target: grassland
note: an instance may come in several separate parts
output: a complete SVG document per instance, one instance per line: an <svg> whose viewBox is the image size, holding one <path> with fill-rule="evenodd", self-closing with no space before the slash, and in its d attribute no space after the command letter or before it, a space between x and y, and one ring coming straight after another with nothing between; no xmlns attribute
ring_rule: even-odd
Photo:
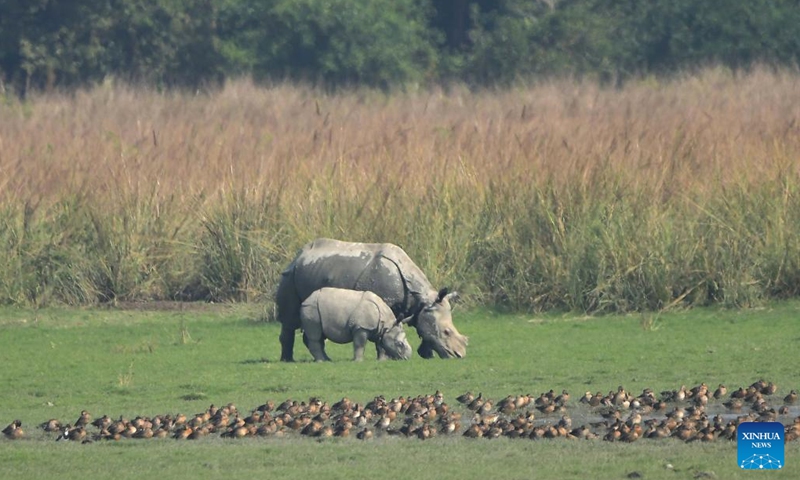
<svg viewBox="0 0 800 480"><path fill-rule="evenodd" d="M778 398L799 384L795 360L800 340L796 326L800 303L784 302L764 308L740 310L702 309L674 313L596 317L569 314L503 315L480 309L457 313L458 328L472 338L467 358L457 361L411 359L407 362L350 362L351 345L329 347L333 363L315 364L300 342L295 364L279 363L278 324L261 322L264 307L219 305L196 310L138 311L108 309L3 309L0 313L0 406L2 424L21 418L29 436L16 442L0 438L0 464L3 478L83 478L113 474L116 478L211 478L254 475L287 478L370 478L389 469L393 476L427 478L622 478L634 471L646 478L692 478L704 472L717 478L745 478L752 474L736 468L736 443L686 444L675 439L641 440L631 445L594 441L437 438L427 441L391 437L365 443L354 438L319 440L301 437L227 440L215 436L188 443L175 440L126 440L85 445L55 441L33 426L52 417L72 423L85 408L96 417L194 413L232 401L245 412L267 401L304 400L316 395L332 403L345 396L362 403L376 396L420 395L442 390L448 403L468 389L496 400L508 395L566 389L572 393L571 407L583 391L613 391L619 384L636 393L647 387L660 391L699 384L745 386L760 378L778 383ZM800 443L786 445L786 468L779 476L792 479L800 473Z"/></svg>
<svg viewBox="0 0 800 480"><path fill-rule="evenodd" d="M458 88L392 94L358 91L330 95L307 88L283 85L262 89L240 80L210 95L150 91L108 83L83 92L39 94L24 102L9 97L0 102L0 303L37 306L155 299L268 300L281 269L303 243L318 236L397 243L406 248L435 284L456 286L471 304L498 304L524 311L562 309L585 312L659 311L685 305L749 306L770 299L796 297L800 283L800 204L797 157L800 153L800 75L759 70L735 75L725 70L710 70L665 83L649 78L617 90L569 80L501 91L472 92Z"/></svg>

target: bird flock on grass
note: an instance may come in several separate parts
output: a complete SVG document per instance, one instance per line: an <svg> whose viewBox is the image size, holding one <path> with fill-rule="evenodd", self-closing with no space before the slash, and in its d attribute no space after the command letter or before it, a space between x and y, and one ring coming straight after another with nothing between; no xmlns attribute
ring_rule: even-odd
<svg viewBox="0 0 800 480"><path fill-rule="evenodd" d="M448 405L442 392L414 397L400 397L388 399L380 395L363 405L345 397L331 405L314 396L307 401L287 400L279 404L270 400L247 413L241 413L233 403L219 407L212 405L205 411L189 416L183 414L110 418L107 414L94 419L85 409L73 423L65 423L53 418L38 426L56 440L88 443L107 440L169 438L180 440L193 440L215 435L224 438L304 436L317 438L336 437L353 437L364 440L387 435L425 440L434 437L460 435L471 438L576 439L602 439L608 441L632 442L641 439L676 438L686 442L736 439L736 426L742 422L779 421L785 424L785 442L800 438L800 415L793 418L792 407L798 403L798 392L793 390L781 399L774 383L760 380L746 388L742 387L730 392L723 384L711 391L705 383L692 387L661 392L658 396L649 388L636 396L621 387L607 394L587 392L575 401L566 390L558 394L552 390L538 395L511 395L496 401L468 392L456 397L457 405ZM2 432L6 439L17 440L25 438L21 420L13 420ZM588 422L574 425L569 410L577 411Z"/></svg>

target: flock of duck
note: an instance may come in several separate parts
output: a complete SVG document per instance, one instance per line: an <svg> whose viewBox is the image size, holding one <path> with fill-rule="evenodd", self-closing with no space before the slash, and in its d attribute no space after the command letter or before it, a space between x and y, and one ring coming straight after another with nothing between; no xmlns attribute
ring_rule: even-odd
<svg viewBox="0 0 800 480"><path fill-rule="evenodd" d="M557 394L553 390L539 395L511 395L496 401L468 392L457 397L458 407L448 405L442 392L414 397L399 397L388 400L381 395L363 405L346 398L330 405L317 397L304 401L287 400L280 404L269 401L247 413L241 413L233 403L219 407L212 405L204 411L191 416L184 414L112 419L106 415L96 418L84 410L75 422L67 425L54 418L38 426L56 440L86 443L105 440L165 438L196 439L214 435L224 438L303 436L314 437L355 437L362 440L387 435L426 439L441 435L461 435L472 438L496 438L501 437L539 439L564 438L632 442L636 440L673 437L688 442L696 441L735 440L737 424L753 421L780 421L785 424L785 442L800 438L800 414L793 419L799 395L795 389L780 400L775 383L760 380L750 385L729 392L723 384L713 391L704 383L688 389L684 386L657 395L649 388L636 396L621 387L607 394L586 392L580 399L571 401L567 390ZM21 421L15 420L2 431L6 439L17 440L26 437ZM573 422L573 418L582 418L586 423ZM578 415L570 417L570 409Z"/></svg>

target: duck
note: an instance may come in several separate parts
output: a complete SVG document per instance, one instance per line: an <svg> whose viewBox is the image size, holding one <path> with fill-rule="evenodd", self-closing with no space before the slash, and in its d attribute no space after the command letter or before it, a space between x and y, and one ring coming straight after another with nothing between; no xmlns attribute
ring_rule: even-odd
<svg viewBox="0 0 800 480"><path fill-rule="evenodd" d="M120 434L113 434L106 429L101 429L100 431L91 436L94 441L98 441L105 440L105 441L112 440L118 440L122 438Z"/></svg>
<svg viewBox="0 0 800 480"><path fill-rule="evenodd" d="M446 434L452 434L458 431L460 427L460 423L454 419L450 418L441 422L440 423L440 429L441 433Z"/></svg>
<svg viewBox="0 0 800 480"><path fill-rule="evenodd" d="M130 423L126 426L126 428L121 432L120 432L122 437L129 438L133 438L135 434L136 434L138 430L137 427Z"/></svg>
<svg viewBox="0 0 800 480"><path fill-rule="evenodd" d="M548 405L552 403L554 396L554 391L550 390L549 392L541 393L539 397L534 400L534 406L538 407Z"/></svg>
<svg viewBox="0 0 800 480"><path fill-rule="evenodd" d="M554 403L549 403L551 404L544 405L540 405L536 407L538 410L544 414L550 414L556 411L557 407L558 406Z"/></svg>
<svg viewBox="0 0 800 480"><path fill-rule="evenodd" d="M94 426L99 429L105 429L109 427L112 422L112 420L106 415L101 416L103 417L98 418L91 422L91 425Z"/></svg>
<svg viewBox="0 0 800 480"><path fill-rule="evenodd" d="M367 428L362 429L364 430L359 431L359 433L355 436L360 440L368 440L373 438L374 434L372 430Z"/></svg>
<svg viewBox="0 0 800 480"><path fill-rule="evenodd" d="M681 385L681 387L676 391L674 393L672 400L676 402L682 402L687 399L688 393L687 389L685 385Z"/></svg>
<svg viewBox="0 0 800 480"><path fill-rule="evenodd" d="M562 406L566 404L570 398L570 395L567 390L562 390L562 393L555 397L554 402L555 403Z"/></svg>
<svg viewBox="0 0 800 480"><path fill-rule="evenodd" d="M655 426L647 433L646 437L651 439L668 438L671 432L664 424L660 424Z"/></svg>
<svg viewBox="0 0 800 480"><path fill-rule="evenodd" d="M331 408L336 411L346 411L352 409L354 403L348 398L344 396L341 400L333 404Z"/></svg>
<svg viewBox="0 0 800 480"><path fill-rule="evenodd" d="M59 420L55 419L51 419L39 425L39 428L43 429L46 432L52 433L53 432L59 432L62 430L62 426Z"/></svg>
<svg viewBox="0 0 800 480"><path fill-rule="evenodd" d="M319 434L324 427L322 422L312 420L312 421L303 427L300 432L303 435L311 436L315 436Z"/></svg>
<svg viewBox="0 0 800 480"><path fill-rule="evenodd" d="M630 443L635 441L639 439L642 435L643 431L641 424L637 423L632 427L624 432L621 436L620 440L624 442Z"/></svg>
<svg viewBox="0 0 800 480"><path fill-rule="evenodd" d="M87 435L86 429L82 426L76 426L72 428L65 431L65 435L68 440L75 441L81 441L85 439Z"/></svg>
<svg viewBox="0 0 800 480"><path fill-rule="evenodd" d="M703 406L707 405L709 399L707 393L698 393L692 397L692 403L695 405L699 406Z"/></svg>
<svg viewBox="0 0 800 480"><path fill-rule="evenodd" d="M469 438L478 438L483 437L484 433L480 426L476 424L472 424L462 435Z"/></svg>
<svg viewBox="0 0 800 480"><path fill-rule="evenodd" d="M690 398L695 398L700 395L706 395L708 392L708 387L706 383L702 382L701 384L694 387L689 391L687 397Z"/></svg>
<svg viewBox="0 0 800 480"><path fill-rule="evenodd" d="M593 433L586 425L582 425L574 429L570 433L573 437L581 439L590 439Z"/></svg>
<svg viewBox="0 0 800 480"><path fill-rule="evenodd" d="M292 399L287 399L276 407L275 410L278 411L285 411L294 405L296 405L297 402L290 400Z"/></svg>
<svg viewBox="0 0 800 480"><path fill-rule="evenodd" d="M392 420L388 415L386 416L382 416L375 422L374 427L378 430L384 431L389 428Z"/></svg>
<svg viewBox="0 0 800 480"><path fill-rule="evenodd" d="M762 388L761 391L762 394L770 396L775 394L776 393L778 388L776 384L770 381L767 385Z"/></svg>
<svg viewBox="0 0 800 480"><path fill-rule="evenodd" d="M653 390L649 388L645 388L642 392L638 397L632 401L632 405L634 408L638 408L642 406L647 406L651 407L658 401Z"/></svg>
<svg viewBox="0 0 800 480"><path fill-rule="evenodd" d="M436 435L436 430L429 425L431 424L425 423L417 430L416 434L419 439L422 440L430 439Z"/></svg>
<svg viewBox="0 0 800 480"><path fill-rule="evenodd" d="M619 386L617 392L613 394L612 403L617 406L621 406L623 408L627 409L630 405L629 395L623 387L624 386Z"/></svg>
<svg viewBox="0 0 800 480"><path fill-rule="evenodd" d="M75 427L84 427L90 424L91 424L92 418L91 414L87 411L86 410L82 410L80 415L78 419L75 423Z"/></svg>
<svg viewBox="0 0 800 480"><path fill-rule="evenodd" d="M503 433L503 429L497 425L494 425L488 429L484 435L484 437L491 439L495 439L500 437Z"/></svg>
<svg viewBox="0 0 800 480"><path fill-rule="evenodd" d="M497 403L497 409L504 414L509 415L514 412L517 408L516 403L516 399L513 395L509 395Z"/></svg>
<svg viewBox="0 0 800 480"><path fill-rule="evenodd" d="M473 399L467 406L470 410L476 411L480 409L483 405L485 403L485 399L483 398L482 393L479 393L478 396Z"/></svg>
<svg viewBox="0 0 800 480"><path fill-rule="evenodd" d="M676 437L683 441L688 441L694 437L697 433L691 425L682 424L676 429L672 432L672 436Z"/></svg>
<svg viewBox="0 0 800 480"><path fill-rule="evenodd" d="M8 426L4 428L2 432L6 438L12 440L16 440L22 438L24 434L24 432L21 427L23 423L18 419L11 422Z"/></svg>
<svg viewBox="0 0 800 480"><path fill-rule="evenodd" d="M622 433L618 426L612 426L603 438L604 442L605 441L613 442L618 440L622 437Z"/></svg>
<svg viewBox="0 0 800 480"><path fill-rule="evenodd" d="M787 394L784 398L784 403L788 405L790 405L795 404L798 400L798 394L797 390L791 390L789 394Z"/></svg>
<svg viewBox="0 0 800 480"><path fill-rule="evenodd" d="M723 404L727 409L732 411L737 412L741 410L743 406L743 403L741 399L737 398L732 398L728 401L723 403Z"/></svg>
<svg viewBox="0 0 800 480"><path fill-rule="evenodd" d="M767 382L762 378L750 385L750 388L755 389L760 391L761 390L767 386Z"/></svg>
<svg viewBox="0 0 800 480"><path fill-rule="evenodd" d="M261 412L273 412L275 409L275 402L271 400L267 400L265 403L257 407L257 410Z"/></svg>
<svg viewBox="0 0 800 480"><path fill-rule="evenodd" d="M174 439L183 440L188 439L193 432L193 430L190 426L186 425L182 425L174 432L173 437Z"/></svg>
<svg viewBox="0 0 800 480"><path fill-rule="evenodd" d="M742 387L739 387L739 388L731 393L731 398L736 399L744 399L747 395L747 390Z"/></svg>
<svg viewBox="0 0 800 480"><path fill-rule="evenodd" d="M534 440L539 440L545 438L545 428L542 426L535 426L531 431L528 436L529 439Z"/></svg>
<svg viewBox="0 0 800 480"><path fill-rule="evenodd" d="M133 438L142 439L148 439L153 438L154 434L154 433L151 427L144 427L139 429L133 434Z"/></svg>
<svg viewBox="0 0 800 480"><path fill-rule="evenodd" d="M723 397L727 394L727 388L724 384L720 383L716 390L714 391L713 396L714 399L719 399Z"/></svg>
<svg viewBox="0 0 800 480"><path fill-rule="evenodd" d="M207 427L200 427L195 429L191 432L191 433L187 438L190 440L195 440L201 438L209 434Z"/></svg>

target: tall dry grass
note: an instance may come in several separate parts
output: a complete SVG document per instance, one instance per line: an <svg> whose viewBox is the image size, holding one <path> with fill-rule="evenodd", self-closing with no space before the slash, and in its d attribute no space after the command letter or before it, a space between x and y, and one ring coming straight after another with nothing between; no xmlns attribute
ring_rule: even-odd
<svg viewBox="0 0 800 480"><path fill-rule="evenodd" d="M564 81L517 89L475 93L459 88L389 95L364 90L332 95L288 84L261 89L242 79L209 96L156 92L112 84L70 94L44 94L23 103L7 97L0 109L0 303L87 302L146 299L268 300L281 271L302 244L319 235L369 242L389 241L403 246L437 285L450 284L466 291L470 300L522 309L564 308L597 311L661 309L687 304L749 304L765 298L796 296L800 290L800 204L798 174L800 147L800 77L794 72L757 71L739 76L712 68L700 74L665 83L650 78L616 91L588 83Z"/></svg>

